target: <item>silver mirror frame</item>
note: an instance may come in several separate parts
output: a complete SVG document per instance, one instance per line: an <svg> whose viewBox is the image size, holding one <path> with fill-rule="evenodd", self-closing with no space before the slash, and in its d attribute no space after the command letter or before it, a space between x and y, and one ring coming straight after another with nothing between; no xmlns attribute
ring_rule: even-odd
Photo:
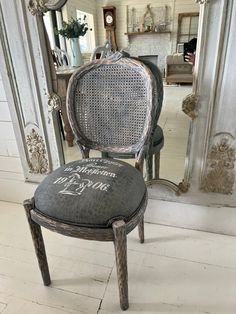
<svg viewBox="0 0 236 314"><path fill-rule="evenodd" d="M46 2L45 5L49 10L58 10L62 8L62 6L64 6L67 1L68 0L48 0L47 4Z"/></svg>

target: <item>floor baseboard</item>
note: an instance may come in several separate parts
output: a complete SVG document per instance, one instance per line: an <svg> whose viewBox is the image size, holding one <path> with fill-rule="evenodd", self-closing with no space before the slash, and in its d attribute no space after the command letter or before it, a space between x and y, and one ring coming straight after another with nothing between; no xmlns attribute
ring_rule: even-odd
<svg viewBox="0 0 236 314"><path fill-rule="evenodd" d="M236 209L232 207L212 207L197 205L188 204L158 200L149 199L148 206L145 215L145 221L150 223L167 225L172 226L203 231L236 236Z"/></svg>

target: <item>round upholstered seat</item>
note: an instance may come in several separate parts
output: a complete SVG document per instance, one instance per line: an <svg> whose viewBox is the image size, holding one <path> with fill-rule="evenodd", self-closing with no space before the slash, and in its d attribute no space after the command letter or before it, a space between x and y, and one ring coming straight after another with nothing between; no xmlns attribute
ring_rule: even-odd
<svg viewBox="0 0 236 314"><path fill-rule="evenodd" d="M106 228L110 226L114 220L119 219L127 221L133 217L139 209L139 207L142 203L146 191L146 187L142 175L138 170L124 162L115 160L98 158L91 158L78 161L74 161L59 168L46 177L38 187L35 193L35 210L45 215L62 222L80 226Z"/></svg>

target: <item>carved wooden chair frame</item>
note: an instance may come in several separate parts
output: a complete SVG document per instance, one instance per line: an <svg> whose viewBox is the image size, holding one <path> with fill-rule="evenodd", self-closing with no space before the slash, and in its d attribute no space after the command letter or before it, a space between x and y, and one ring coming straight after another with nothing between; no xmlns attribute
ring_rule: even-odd
<svg viewBox="0 0 236 314"><path fill-rule="evenodd" d="M136 153L136 158L135 168L142 172L144 159L144 151L153 127L152 125L155 107L153 104L156 93L154 80L151 71L145 65L138 61L127 58L122 58L122 53L115 53L112 57L105 59L95 60L88 65L83 66L76 71L71 78L68 90L68 111L74 133L77 136L78 142L84 158L89 158L89 149L105 150L109 152L129 152ZM86 141L76 124L73 114L73 93L76 88L76 82L87 72L94 68L97 68L104 64L113 64L117 62L120 65L136 68L135 71L140 71L141 75L145 77L145 87L147 94L146 116L144 126L138 143L126 146L125 148L119 147L100 146L95 143ZM106 228L90 227L80 226L62 222L40 213L36 208L34 198L25 201L24 206L31 232L38 262L43 279L44 285L48 286L51 282L47 260L43 239L41 231L41 226L64 235L83 239L101 241L113 241L115 249L120 300L120 306L122 310L126 310L129 306L128 297L127 251L127 242L126 235L134 229L138 225L140 242L144 243L144 214L148 200L147 188L141 202L132 217L125 222L123 219L119 218L113 222L111 226Z"/></svg>

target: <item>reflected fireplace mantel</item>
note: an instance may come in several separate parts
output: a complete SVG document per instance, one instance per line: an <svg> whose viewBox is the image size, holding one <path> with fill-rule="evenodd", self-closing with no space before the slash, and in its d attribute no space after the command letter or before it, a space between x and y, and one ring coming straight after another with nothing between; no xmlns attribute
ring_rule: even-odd
<svg viewBox="0 0 236 314"><path fill-rule="evenodd" d="M127 32L123 34L130 36L143 35L152 35L167 34L171 34L171 31L167 31L159 32L149 31L151 32Z"/></svg>

